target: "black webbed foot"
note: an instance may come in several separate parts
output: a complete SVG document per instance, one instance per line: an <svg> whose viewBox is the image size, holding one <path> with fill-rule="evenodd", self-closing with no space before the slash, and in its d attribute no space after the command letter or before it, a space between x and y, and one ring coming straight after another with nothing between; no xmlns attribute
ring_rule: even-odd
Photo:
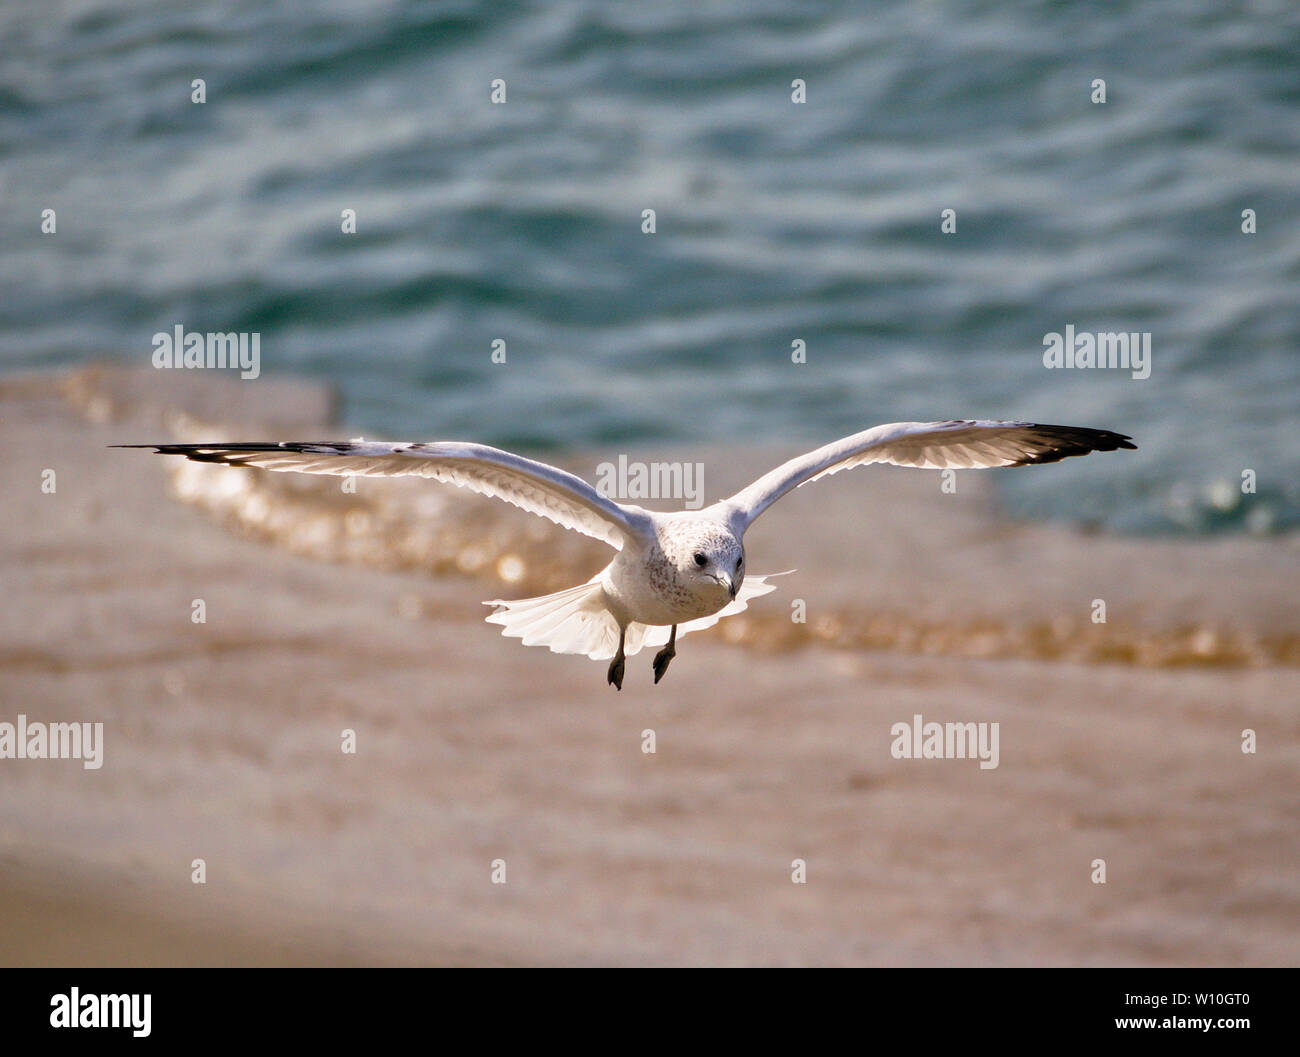
<svg viewBox="0 0 1300 1057"><path fill-rule="evenodd" d="M653 662L654 678L655 685L659 682L665 673L672 659L676 654L675 647L676 625L673 626L668 644L658 652Z"/></svg>

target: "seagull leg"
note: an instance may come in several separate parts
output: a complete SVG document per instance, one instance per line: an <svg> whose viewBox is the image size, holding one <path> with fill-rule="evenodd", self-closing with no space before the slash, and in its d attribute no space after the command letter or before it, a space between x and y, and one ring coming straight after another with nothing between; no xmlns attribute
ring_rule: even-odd
<svg viewBox="0 0 1300 1057"><path fill-rule="evenodd" d="M656 656L653 663L653 668L655 675L654 681L656 685L663 676L671 660L675 655L675 639L678 625L674 624L671 631L669 642Z"/></svg>
<svg viewBox="0 0 1300 1057"><path fill-rule="evenodd" d="M626 628L620 626L620 639L617 652L610 664L608 671L608 683L621 691L625 667L625 661L624 644Z"/></svg>

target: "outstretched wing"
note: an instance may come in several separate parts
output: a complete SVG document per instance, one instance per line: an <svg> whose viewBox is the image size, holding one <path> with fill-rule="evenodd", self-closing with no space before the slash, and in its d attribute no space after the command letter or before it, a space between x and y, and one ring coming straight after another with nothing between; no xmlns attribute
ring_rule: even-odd
<svg viewBox="0 0 1300 1057"><path fill-rule="evenodd" d="M161 454L182 455L194 461L263 468L274 471L345 476L417 476L430 478L497 498L621 549L626 538L643 537L652 533L648 514L634 507L625 507L605 497L583 479L552 466L487 446L461 442L395 443L357 442L121 445L117 447L150 448Z"/></svg>
<svg viewBox="0 0 1300 1057"><path fill-rule="evenodd" d="M879 462L930 469L1018 466L1054 462L1067 457L1136 447L1128 436L1105 430L1018 422L978 421L950 421L923 423L895 423L878 426L831 443L775 468L724 502L731 510L735 528L742 531L775 501L799 485L857 466Z"/></svg>

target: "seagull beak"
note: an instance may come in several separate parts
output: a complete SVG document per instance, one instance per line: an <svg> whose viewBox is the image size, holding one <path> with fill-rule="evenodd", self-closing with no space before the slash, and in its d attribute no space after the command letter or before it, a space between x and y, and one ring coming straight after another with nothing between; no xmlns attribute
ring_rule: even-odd
<svg viewBox="0 0 1300 1057"><path fill-rule="evenodd" d="M719 581L728 591L733 601L738 589L736 584L732 578L724 572L719 575Z"/></svg>

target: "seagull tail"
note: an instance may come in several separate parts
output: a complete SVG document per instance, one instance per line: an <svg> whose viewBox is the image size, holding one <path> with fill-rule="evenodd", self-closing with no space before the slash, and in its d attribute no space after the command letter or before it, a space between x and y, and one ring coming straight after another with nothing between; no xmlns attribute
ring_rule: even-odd
<svg viewBox="0 0 1300 1057"><path fill-rule="evenodd" d="M607 607L602 586L598 577L586 583L548 595L516 600L491 600L483 604L500 607L485 621L503 626L503 636L520 638L525 646L547 646L552 652L585 655L594 659L613 658L620 637L618 623Z"/></svg>
<svg viewBox="0 0 1300 1057"><path fill-rule="evenodd" d="M596 660L612 659L617 649L619 638L619 624L607 606L602 587L597 577L584 584L548 595L516 600L490 600L483 604L498 607L485 621L503 626L503 636L519 638L525 646L547 646L552 652L584 655ZM715 614L678 625L678 636L715 625L720 619L744 611L750 600L775 590L775 585L766 582L769 577L782 574L747 576L734 601ZM625 640L625 655L632 656L644 648L661 646L667 643L670 631L667 626L650 626L634 622L628 625Z"/></svg>

